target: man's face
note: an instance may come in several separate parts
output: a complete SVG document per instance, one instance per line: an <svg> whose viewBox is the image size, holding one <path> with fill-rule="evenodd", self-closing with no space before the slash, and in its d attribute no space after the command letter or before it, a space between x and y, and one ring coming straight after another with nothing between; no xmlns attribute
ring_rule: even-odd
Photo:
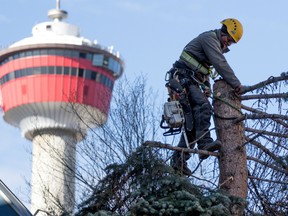
<svg viewBox="0 0 288 216"><path fill-rule="evenodd" d="M227 34L221 36L222 40L223 49L225 49L234 43L235 43L235 42L231 36L229 35L225 35Z"/></svg>

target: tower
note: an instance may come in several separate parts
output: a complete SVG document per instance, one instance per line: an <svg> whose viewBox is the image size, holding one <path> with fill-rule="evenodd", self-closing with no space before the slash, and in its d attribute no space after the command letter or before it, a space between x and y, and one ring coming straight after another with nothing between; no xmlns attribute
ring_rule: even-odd
<svg viewBox="0 0 288 216"><path fill-rule="evenodd" d="M31 181L32 187L31 197L32 205L32 213L39 209L44 210L52 209L59 212L59 204L69 212L73 211L74 203L75 180L74 180L76 144L84 138L88 128L106 123L114 82L123 72L123 62L118 53L114 52L112 48L106 48L81 36L78 27L63 21L69 13L60 9L60 0L56 0L56 8L47 12L51 21L36 24L32 30L32 36L23 39L13 44L0 52L0 105L3 111L5 121L19 128L23 136L32 142L33 147L32 158L32 177Z"/></svg>

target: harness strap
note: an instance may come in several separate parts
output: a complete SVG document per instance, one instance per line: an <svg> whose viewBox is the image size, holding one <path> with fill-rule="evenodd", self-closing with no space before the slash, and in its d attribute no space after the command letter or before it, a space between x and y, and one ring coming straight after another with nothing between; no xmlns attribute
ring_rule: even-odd
<svg viewBox="0 0 288 216"><path fill-rule="evenodd" d="M191 65L193 66L192 69L196 68L196 70L201 72L201 73L205 75L209 75L210 74L209 69L208 69L205 67L195 59L195 58L185 51L182 51L180 58L181 58L187 62Z"/></svg>

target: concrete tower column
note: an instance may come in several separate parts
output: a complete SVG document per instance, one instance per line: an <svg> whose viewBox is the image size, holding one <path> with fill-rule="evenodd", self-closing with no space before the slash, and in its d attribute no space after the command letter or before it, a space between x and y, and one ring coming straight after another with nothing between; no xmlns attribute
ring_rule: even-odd
<svg viewBox="0 0 288 216"><path fill-rule="evenodd" d="M39 209L47 211L51 210L55 212L55 215L59 215L64 208L69 213L73 212L74 202L75 180L74 178L75 174L75 157L77 140L75 134L70 131L61 129L46 129L36 132L33 140L32 175L32 193L31 200L32 204L31 207L32 213L36 212ZM47 215L42 212L40 215Z"/></svg>

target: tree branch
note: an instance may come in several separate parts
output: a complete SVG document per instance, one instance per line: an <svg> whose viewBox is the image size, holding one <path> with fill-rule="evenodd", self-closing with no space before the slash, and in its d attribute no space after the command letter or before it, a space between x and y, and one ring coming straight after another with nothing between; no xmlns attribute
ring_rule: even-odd
<svg viewBox="0 0 288 216"><path fill-rule="evenodd" d="M281 181L277 181L273 180L260 178L249 175L248 178L251 179L257 180L260 181L271 182L269 183L283 184L285 185L288 184L288 182Z"/></svg>
<svg viewBox="0 0 288 216"><path fill-rule="evenodd" d="M250 141L250 143L260 149L266 154L272 158L278 165L280 167L286 170L288 170L288 167L282 164L279 164L279 160L278 156L277 156L268 149L265 147L260 143L254 140ZM244 138L248 141L250 139L247 137Z"/></svg>
<svg viewBox="0 0 288 216"><path fill-rule="evenodd" d="M151 147L162 148L177 151L189 153L200 154L208 155L213 156L219 157L219 153L215 152L211 152L203 150L192 149L177 147L172 146L169 144L164 144L160 142L154 141L147 141L142 144L145 146Z"/></svg>
<svg viewBox="0 0 288 216"><path fill-rule="evenodd" d="M264 119L268 118L273 119L281 119L288 120L288 116L277 114L268 114L263 113L259 114L254 113L252 114L245 114L240 117L236 119L235 118L235 123L238 123L246 119ZM286 125L287 127L287 124Z"/></svg>
<svg viewBox="0 0 288 216"><path fill-rule="evenodd" d="M275 145L284 149L288 150L288 147L284 146L286 145L282 145L277 142L276 142L272 139L271 138L264 135L262 136L260 136L264 138L273 144L275 144Z"/></svg>
<svg viewBox="0 0 288 216"><path fill-rule="evenodd" d="M245 131L256 133L260 133L261 134L272 136L284 138L288 138L288 134L283 134L271 132L263 130L259 130L251 128L245 127Z"/></svg>
<svg viewBox="0 0 288 216"><path fill-rule="evenodd" d="M254 140L250 141L252 140L249 141L249 139L246 135L245 139L251 143L253 145L260 149L265 153L270 156L270 157L276 161L277 161L278 157L270 151L268 150L270 149L265 148L262 144Z"/></svg>
<svg viewBox="0 0 288 216"><path fill-rule="evenodd" d="M243 102L243 100L258 99L263 99L278 98L286 98L288 97L288 93L279 93L277 94L264 94L248 95L241 95L240 98Z"/></svg>
<svg viewBox="0 0 288 216"><path fill-rule="evenodd" d="M282 73L280 76L276 77L270 76L272 77L270 77L266 80L256 84L252 86L248 86L246 91L242 93L244 94L251 91L258 89L267 85L273 83L285 80L288 80L288 73L286 72L287 73Z"/></svg>
<svg viewBox="0 0 288 216"><path fill-rule="evenodd" d="M241 108L254 113L263 114L268 114L268 113L252 108L245 105L241 104ZM279 119L271 119L278 123L287 128L288 128L288 124Z"/></svg>
<svg viewBox="0 0 288 216"><path fill-rule="evenodd" d="M253 179L251 179L251 181L252 187L253 187L256 194L256 195L260 201L260 202L265 213L266 214L267 214L267 210L266 205L262 197L259 192L257 187ZM248 176L251 176L250 172L248 170Z"/></svg>
<svg viewBox="0 0 288 216"><path fill-rule="evenodd" d="M272 165L257 158L251 156L247 156L247 160L250 160L258 163L264 166L277 171L283 173L287 175L288 174L288 170L285 170L278 167Z"/></svg>

